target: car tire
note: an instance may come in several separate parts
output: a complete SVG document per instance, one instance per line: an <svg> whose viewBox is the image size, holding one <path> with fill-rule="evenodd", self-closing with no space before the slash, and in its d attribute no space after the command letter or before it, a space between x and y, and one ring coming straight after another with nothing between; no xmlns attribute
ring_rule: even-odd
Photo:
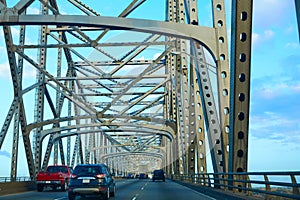
<svg viewBox="0 0 300 200"><path fill-rule="evenodd" d="M106 200L108 200L110 197L110 190L108 186L107 191L103 196L103 199Z"/></svg>
<svg viewBox="0 0 300 200"><path fill-rule="evenodd" d="M68 199L71 200L75 200L76 196L75 194L69 193L68 194Z"/></svg>
<svg viewBox="0 0 300 200"><path fill-rule="evenodd" d="M116 186L114 184L113 189L113 190L110 194L111 197L114 197L115 195L116 190Z"/></svg>
<svg viewBox="0 0 300 200"><path fill-rule="evenodd" d="M61 184L61 191L66 191L66 190L68 186L66 179L63 184L62 186Z"/></svg>
<svg viewBox="0 0 300 200"><path fill-rule="evenodd" d="M37 186L37 190L38 192L42 192L44 187L43 185L39 184Z"/></svg>

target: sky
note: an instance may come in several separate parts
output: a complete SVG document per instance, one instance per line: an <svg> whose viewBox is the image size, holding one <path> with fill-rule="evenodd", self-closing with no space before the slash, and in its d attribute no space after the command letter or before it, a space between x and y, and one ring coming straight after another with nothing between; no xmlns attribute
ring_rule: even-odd
<svg viewBox="0 0 300 200"><path fill-rule="evenodd" d="M300 170L300 162L297 158L300 152L300 105L298 101L300 94L300 51L299 38L297 32L297 27L296 14L293 0L254 0L253 32L252 41L251 81L250 126L249 155L249 170Z"/></svg>
<svg viewBox="0 0 300 200"><path fill-rule="evenodd" d="M300 156L300 105L299 101L300 97L300 50L299 39L297 29L296 14L294 4L294 0L254 0L252 44L250 109L248 171L300 171L300 159L296 159ZM0 104L2 108L0 110L0 127L2 128L4 120L13 97L12 89L2 28L0 28ZM11 151L10 145L5 145L0 151L0 163L10 163ZM27 68L24 72L24 77L25 81L35 80L35 71L31 68ZM211 18L200 18L202 26L211 26ZM145 15L145 18L151 18L159 12L159 9L154 9L153 12L141 13ZM208 0L201 1L205 10L212 9ZM115 7L112 5L103 8L106 13L118 12L110 9ZM0 176L9 176L9 164L7 170L0 170ZM226 0L226 11L230 10L230 1ZM230 32L230 22L227 21L228 32ZM13 28L13 35L15 36L19 33ZM147 3L156 3L156 0L148 0ZM22 163L26 158L20 158ZM38 11L31 8L33 13ZM230 20L229 14L226 19ZM27 97L32 100L34 97Z"/></svg>

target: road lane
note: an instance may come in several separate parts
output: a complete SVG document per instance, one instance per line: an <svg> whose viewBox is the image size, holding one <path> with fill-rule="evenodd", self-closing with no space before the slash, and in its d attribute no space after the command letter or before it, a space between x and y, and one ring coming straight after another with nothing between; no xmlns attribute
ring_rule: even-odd
<svg viewBox="0 0 300 200"><path fill-rule="evenodd" d="M166 182L159 181L153 182L149 179L142 180L134 179L125 179L116 181L117 189L115 197L111 197L110 200L157 200L180 199L207 200L212 200L213 198L209 197L198 192L169 180L166 180ZM46 189L45 191L41 192L33 191L22 193L4 196L0 196L0 200L63 200L68 200L67 192L61 192L60 190L54 191L50 189ZM88 200L86 199L94 200L99 199L98 197L92 198L86 198L77 196L76 200Z"/></svg>
<svg viewBox="0 0 300 200"><path fill-rule="evenodd" d="M153 182L149 180L145 181L144 179L143 183L133 199L131 200L158 200L179 199L183 199L204 200L211 200L214 199L198 192L169 180L166 180L166 182L158 181Z"/></svg>

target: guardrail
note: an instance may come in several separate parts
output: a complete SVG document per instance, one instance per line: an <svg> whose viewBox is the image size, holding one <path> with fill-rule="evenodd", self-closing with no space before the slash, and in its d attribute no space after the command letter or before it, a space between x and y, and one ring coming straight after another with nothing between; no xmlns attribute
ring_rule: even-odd
<svg viewBox="0 0 300 200"><path fill-rule="evenodd" d="M300 172L240 172L236 173L204 173L192 175L172 175L172 179L179 181L187 182L199 185L200 186L215 188L219 188L223 190L237 193L245 193L249 196L261 197L265 199L271 199L275 197L281 197L295 199L300 199L300 195L299 191L300 185Z"/></svg>
<svg viewBox="0 0 300 200"><path fill-rule="evenodd" d="M0 183L11 182L20 182L31 181L31 178L29 177L18 177L14 178L10 177L0 177Z"/></svg>
<svg viewBox="0 0 300 200"><path fill-rule="evenodd" d="M30 177L18 177L14 178L8 177L0 177L0 196L17 193L22 192L30 191L35 190L36 186L34 181L32 181Z"/></svg>

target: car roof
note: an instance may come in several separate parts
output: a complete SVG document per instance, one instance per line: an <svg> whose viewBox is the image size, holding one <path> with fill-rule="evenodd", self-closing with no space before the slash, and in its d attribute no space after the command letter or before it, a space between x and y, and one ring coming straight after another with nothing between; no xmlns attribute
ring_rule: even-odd
<svg viewBox="0 0 300 200"><path fill-rule="evenodd" d="M80 166L88 166L86 167L95 166L105 166L106 168L106 165L104 164L79 164L75 167Z"/></svg>

